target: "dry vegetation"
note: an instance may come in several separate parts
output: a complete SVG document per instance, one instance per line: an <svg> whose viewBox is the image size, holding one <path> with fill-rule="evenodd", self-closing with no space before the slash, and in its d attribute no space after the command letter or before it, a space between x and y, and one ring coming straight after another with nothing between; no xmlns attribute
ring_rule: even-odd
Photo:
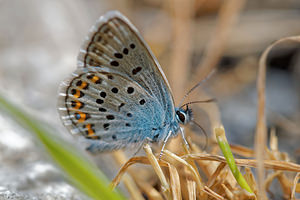
<svg viewBox="0 0 300 200"><path fill-rule="evenodd" d="M113 188L122 180L133 199L144 199L145 195L149 199L282 199L295 199L295 193L300 193L300 185L298 181L300 177L300 166L291 160L295 157L279 150L278 145L279 141L274 128L270 130L269 143L267 137L265 84L266 80L267 57L273 47L280 43L299 42L299 37L291 37L281 39L268 46L260 58L259 62L245 57L237 66L238 72L232 71L226 74L217 74L226 83L237 84L236 74L231 73L241 73L238 86L233 86L233 89L246 85L257 78L257 118L254 149L236 145L231 145L234 155L243 159L235 159L254 194L251 194L239 186L230 171L215 140L215 133L213 132L209 140L209 150L203 151L201 147L193 142L195 138L202 141L206 139L193 135L193 131L188 130L190 149L180 145L180 141L173 141L168 147L173 151L165 150L162 158L158 160L159 149L155 149L158 153L154 155L148 145L143 146L147 157L133 157L129 159L121 152L116 152L114 155L119 164L124 164L112 183ZM172 67L170 80L175 92L175 100L183 96L185 91L180 89L184 85L191 87L197 80L205 78L208 74L216 68L224 52L228 38L243 8L245 1L231 0L222 2L212 1L211 4L218 3L220 7L218 13L217 21L214 33L208 42L200 63L193 74L191 81L187 81L189 68L185 68L181 66L188 66L191 52L191 30L195 29L192 22L195 11L193 1L182 2L174 0L170 9L174 18L174 46L171 53ZM207 110L210 119L211 129L222 126L217 106L213 105ZM271 190L270 186L275 180L279 183L282 196L275 196L279 193ZM138 163L151 165L153 169L129 167ZM253 65L258 67L257 77L251 68ZM197 1L197 5L202 3L206 1Z"/></svg>
<svg viewBox="0 0 300 200"><path fill-rule="evenodd" d="M212 150L211 154L202 151L194 144L190 142L191 151L177 155L167 150L164 151L164 155L161 160L157 160L148 144L144 147L147 157L134 157L127 161L113 181L111 186L115 187L120 181L122 176L125 184L133 199L142 199L142 193L150 199L197 199L235 199L256 199L258 194L258 185L251 169L259 166L258 161L254 159L236 159L237 166L244 166L244 177L255 194L251 194L239 187L227 166L225 158L219 155L218 145L212 143ZM269 186L276 178L279 182L282 190L284 194L284 198L293 199L296 192L300 193L300 185L298 182L300 169L300 165L290 162L287 154L278 151L277 144L277 138L273 133L271 139L271 149L266 149L267 157L264 161L264 167L267 171L267 175L263 182L263 192L269 192ZM245 147L237 146L231 146L233 152L237 155L244 157L254 157L254 151ZM142 168L131 170L130 166L139 163L152 166L158 178L152 177L152 171L147 168ZM116 152L115 156L120 163L125 158L119 159L123 156L121 152ZM153 178L150 183L149 182L149 176ZM125 176L126 171L130 176Z"/></svg>

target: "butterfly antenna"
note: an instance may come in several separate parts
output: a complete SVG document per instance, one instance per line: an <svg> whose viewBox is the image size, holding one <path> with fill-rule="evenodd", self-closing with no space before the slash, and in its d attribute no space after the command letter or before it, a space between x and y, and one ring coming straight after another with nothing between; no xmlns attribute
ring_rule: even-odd
<svg viewBox="0 0 300 200"><path fill-rule="evenodd" d="M198 87L212 76L215 72L215 70L212 70L204 79L200 81L189 90L184 96L180 102L179 106L182 107L180 106L188 96L191 92L192 92Z"/></svg>
<svg viewBox="0 0 300 200"><path fill-rule="evenodd" d="M204 134L206 138L206 142L204 147L203 149L204 151L207 147L208 143L208 138L207 134L202 126L196 122L192 120L190 121L192 122L201 129L201 130Z"/></svg>
<svg viewBox="0 0 300 200"><path fill-rule="evenodd" d="M200 103L207 103L214 102L218 101L214 98L211 99L203 100L189 102L184 104L181 106L179 107L181 108L185 106L187 106L191 104Z"/></svg>

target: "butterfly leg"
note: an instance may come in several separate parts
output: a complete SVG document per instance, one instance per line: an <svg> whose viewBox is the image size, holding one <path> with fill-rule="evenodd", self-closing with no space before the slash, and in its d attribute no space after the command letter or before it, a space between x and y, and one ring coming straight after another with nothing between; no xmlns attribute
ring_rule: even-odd
<svg viewBox="0 0 300 200"><path fill-rule="evenodd" d="M172 134L172 131L169 131L168 135L166 136L163 142L163 143L159 157L159 161L161 159L163 152L164 149L168 140Z"/></svg>
<svg viewBox="0 0 300 200"><path fill-rule="evenodd" d="M180 128L180 132L183 140L188 150L190 149L189 145L185 137L184 130L181 126Z"/></svg>

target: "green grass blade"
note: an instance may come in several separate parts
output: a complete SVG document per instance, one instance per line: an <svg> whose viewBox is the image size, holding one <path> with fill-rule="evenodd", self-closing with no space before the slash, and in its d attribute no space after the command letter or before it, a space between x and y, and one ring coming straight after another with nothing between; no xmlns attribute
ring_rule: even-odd
<svg viewBox="0 0 300 200"><path fill-rule="evenodd" d="M229 145L226 138L225 133L225 131L223 127L219 128L215 128L215 132L217 140L218 143L230 169L233 175L240 186L247 191L251 193L253 193L253 192L244 178L240 171L239 171L234 159L234 158Z"/></svg>
<svg viewBox="0 0 300 200"><path fill-rule="evenodd" d="M106 178L97 167L80 153L70 142L64 141L56 135L49 131L49 129L44 128L40 123L29 116L8 101L0 95L0 108L10 114L12 118L26 128L32 133L36 135L37 137L43 144L48 153L50 154L53 159L66 173L75 186L93 199L106 200L117 200L124 199L121 195L116 192L111 191L111 190L108 186L109 184Z"/></svg>

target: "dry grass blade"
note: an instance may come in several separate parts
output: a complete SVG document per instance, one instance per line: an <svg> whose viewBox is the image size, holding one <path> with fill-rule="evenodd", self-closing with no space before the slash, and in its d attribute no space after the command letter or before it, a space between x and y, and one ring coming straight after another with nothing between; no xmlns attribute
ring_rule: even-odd
<svg viewBox="0 0 300 200"><path fill-rule="evenodd" d="M185 160L178 156L167 150L164 150L164 154L167 155L172 158L184 165L187 166L187 167L193 174L196 180L195 180L197 183L198 189L199 187L199 192L201 193L203 189L203 186L201 178L194 168L192 168L194 167L185 161Z"/></svg>
<svg viewBox="0 0 300 200"><path fill-rule="evenodd" d="M284 173L282 173L278 175L277 178L280 185L282 189L284 197L290 197L291 193L292 188L291 190L292 185L291 182Z"/></svg>
<svg viewBox="0 0 300 200"><path fill-rule="evenodd" d="M270 150L267 151L269 158L273 160L278 160L282 159L280 157L281 154L278 149L278 139L275 133L275 128L271 128L270 135ZM291 187L288 179L284 173L278 173L276 171L275 174L277 173L277 176L276 177L278 180L283 192L283 196L286 197L290 197L291 193ZM269 184L271 184L271 181L274 181L269 179ZM268 191L268 187L266 187L267 192ZM270 176L267 179L266 184L268 180L268 179Z"/></svg>
<svg viewBox="0 0 300 200"><path fill-rule="evenodd" d="M208 187L211 187L214 183L216 179L219 175L222 170L223 170L226 165L226 163L220 163L219 165L211 177L209 177L209 179L207 183Z"/></svg>
<svg viewBox="0 0 300 200"><path fill-rule="evenodd" d="M231 190L230 190L223 184L221 184L221 185L225 192L227 198L231 200L235 199L234 198L234 195Z"/></svg>
<svg viewBox="0 0 300 200"><path fill-rule="evenodd" d="M188 180L187 178L187 187L189 196L189 200L196 200L196 182L192 180Z"/></svg>
<svg viewBox="0 0 300 200"><path fill-rule="evenodd" d="M291 198L293 200L295 200L295 193L298 181L299 181L300 177L300 173L298 172L295 177L292 190L291 195L290 199Z"/></svg>
<svg viewBox="0 0 300 200"><path fill-rule="evenodd" d="M281 161L265 160L264 163L264 168L268 169L281 170L297 172L300 172L300 165L293 163L289 162ZM257 168L258 166L258 161L256 160L241 159L237 159L237 165L244 166L253 167Z"/></svg>
<svg viewBox="0 0 300 200"><path fill-rule="evenodd" d="M269 191L269 188L273 180L279 176L281 173L282 175L282 171L277 171L271 174L266 178L265 183L264 182L265 187L264 191Z"/></svg>
<svg viewBox="0 0 300 200"><path fill-rule="evenodd" d="M259 66L257 82L258 103L257 110L257 123L256 127L255 146L255 155L257 159L258 163L258 167L257 171L258 177L258 194L257 194L260 199L266 199L266 195L264 191L264 184L263 186L264 178L264 155L265 155L264 151L266 143L266 129L265 108L265 90L266 68L266 59L271 47L268 47L263 53L261 57L259 62Z"/></svg>
<svg viewBox="0 0 300 200"><path fill-rule="evenodd" d="M233 153L244 157L252 157L254 156L254 152L253 150L246 147L241 146L239 145L235 145L231 144L230 147Z"/></svg>
<svg viewBox="0 0 300 200"><path fill-rule="evenodd" d="M270 120L272 123L277 125L278 127L288 131L290 133L295 135L299 135L300 133L300 124L296 122L294 122L289 119L285 116L277 112L271 111L273 110L268 110L270 113Z"/></svg>
<svg viewBox="0 0 300 200"><path fill-rule="evenodd" d="M170 9L172 15L173 13L173 38L174 36L171 57L170 66L172 66L172 71L170 71L170 82L174 89L176 87L176 93L174 95L175 101L182 97L185 91L184 88L187 79L190 66L189 61L191 53L191 49L192 19L194 11L194 0L188 0L184 1L178 0L170 0L170 4L172 9Z"/></svg>
<svg viewBox="0 0 300 200"><path fill-rule="evenodd" d="M275 129L273 128L271 128L270 135L270 150L274 151L278 151L278 138L276 136Z"/></svg>
<svg viewBox="0 0 300 200"><path fill-rule="evenodd" d="M235 23L243 7L245 0L229 0L224 2L220 10L218 18L218 23L215 32L210 41L205 51L203 60L197 68L195 75L192 80L201 80L209 74L216 66L223 53L230 31Z"/></svg>
<svg viewBox="0 0 300 200"><path fill-rule="evenodd" d="M256 194L254 195L257 195L257 191L258 191L256 182L253 174L250 168L246 167L245 170L246 173L245 173L244 177L254 193Z"/></svg>
<svg viewBox="0 0 300 200"><path fill-rule="evenodd" d="M300 37L298 36L293 36L295 37L291 37L283 38L275 42L266 48L261 57L259 61L258 77L257 82L258 103L257 112L256 138L255 141L255 153L258 163L258 182L259 194L258 194L261 199L266 199L266 195L264 191L264 184L263 186L264 180L264 151L266 143L266 133L265 100L265 91L266 69L266 64L267 56L272 48L276 45L283 42L290 41L300 42Z"/></svg>
<svg viewBox="0 0 300 200"><path fill-rule="evenodd" d="M150 148L149 144L145 144L143 148L146 153L147 156L153 168L160 180L163 193L167 199L173 199L171 198L170 185L168 183L166 178L155 156L152 152L151 148Z"/></svg>
<svg viewBox="0 0 300 200"><path fill-rule="evenodd" d="M224 200L224 198L218 194L216 193L208 187L206 186L204 186L204 190L207 194L215 199L222 200Z"/></svg>
<svg viewBox="0 0 300 200"><path fill-rule="evenodd" d="M169 164L168 164L170 176L170 183L172 194L174 200L179 200L183 199L181 197L181 188L179 175L176 168L173 165Z"/></svg>
<svg viewBox="0 0 300 200"><path fill-rule="evenodd" d="M142 200L144 199L142 194L135 182L133 178L129 175L125 174L124 173L123 180L124 184L130 194L131 197L135 200ZM126 163L127 159L123 151L117 151L113 153L113 155L115 159L118 163L119 165L123 165L121 164ZM130 175L131 173L130 172L132 171L129 171Z"/></svg>
<svg viewBox="0 0 300 200"><path fill-rule="evenodd" d="M267 169L282 170L296 172L300 172L300 165L294 163L283 161L269 160L265 160L264 163L264 167ZM190 157L190 158L195 160L199 160L216 161L226 163L226 159L222 156L206 154L191 154L189 155L185 155L181 157L184 159L186 158L184 157ZM235 159L237 165L247 167L258 167L258 162L257 160L249 159Z"/></svg>
<svg viewBox="0 0 300 200"><path fill-rule="evenodd" d="M119 171L115 178L113 180L110 186L111 186L112 190L113 189L120 183L122 177L128 168L130 166L136 163L146 164L150 164L148 159L145 157L134 157L132 158L125 163Z"/></svg>

